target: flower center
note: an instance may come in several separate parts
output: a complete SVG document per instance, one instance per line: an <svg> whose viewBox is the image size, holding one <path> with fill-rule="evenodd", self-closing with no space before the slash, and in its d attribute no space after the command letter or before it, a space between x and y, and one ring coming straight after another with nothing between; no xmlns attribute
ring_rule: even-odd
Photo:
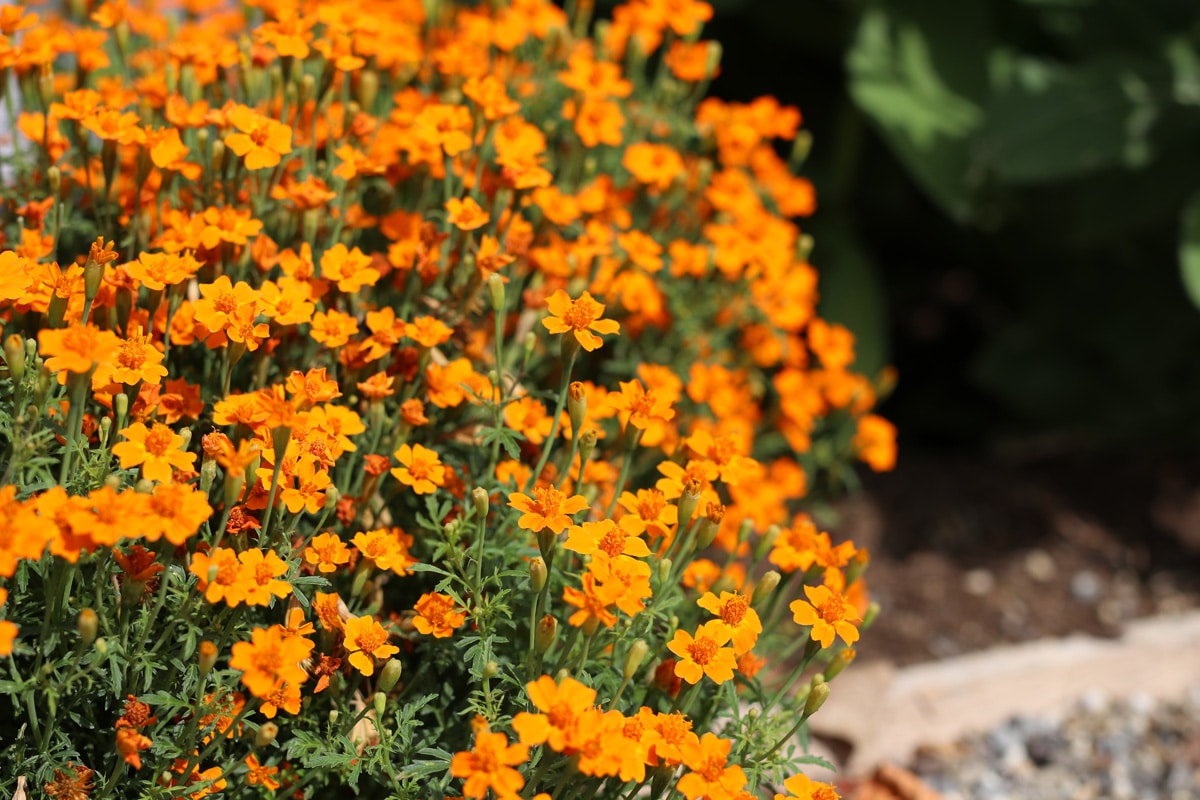
<svg viewBox="0 0 1200 800"><path fill-rule="evenodd" d="M564 323L573 328L579 330L585 329L594 322L596 315L595 306L582 299L573 301L571 308L568 309L563 316Z"/></svg>
<svg viewBox="0 0 1200 800"><path fill-rule="evenodd" d="M274 577L271 567L264 562L257 565L255 571L255 581L261 586L267 586Z"/></svg>
<svg viewBox="0 0 1200 800"><path fill-rule="evenodd" d="M692 661L701 666L707 665L715 655L718 649L716 641L708 637L703 636L696 639L693 643L688 646L688 652Z"/></svg>
<svg viewBox="0 0 1200 800"><path fill-rule="evenodd" d="M361 650L368 653L372 653L386 642L386 633L379 630L371 630L359 635L356 640Z"/></svg>
<svg viewBox="0 0 1200 800"><path fill-rule="evenodd" d="M564 495L559 491L551 487L538 487L533 490L534 497L532 504L535 510L540 516L547 517L557 516Z"/></svg>
<svg viewBox="0 0 1200 800"><path fill-rule="evenodd" d="M147 435L145 439L144 446L147 451L153 455L161 457L166 454L171 447L173 442L174 436L173 432L166 425L156 424L153 428Z"/></svg>
<svg viewBox="0 0 1200 800"><path fill-rule="evenodd" d="M665 497L659 490L651 490L638 498L637 511L640 517L644 520L656 520L659 516L665 506Z"/></svg>
<svg viewBox="0 0 1200 800"><path fill-rule="evenodd" d="M146 359L146 354L143 345L139 342L129 340L121 342L121 347L117 357L117 362L119 366L133 370L140 370L145 363Z"/></svg>
<svg viewBox="0 0 1200 800"><path fill-rule="evenodd" d="M604 534L597 544L598 549L604 552L611 557L615 558L624 552L625 544L625 536L615 525Z"/></svg>
<svg viewBox="0 0 1200 800"><path fill-rule="evenodd" d="M216 297L213 301L214 309L220 313L229 314L236 312L238 305L237 299L235 294L231 292L223 292Z"/></svg>
<svg viewBox="0 0 1200 800"><path fill-rule="evenodd" d="M735 627L741 623L745 617L749 606L747 599L744 596L736 595L726 602L721 609L720 615L722 620L727 624Z"/></svg>

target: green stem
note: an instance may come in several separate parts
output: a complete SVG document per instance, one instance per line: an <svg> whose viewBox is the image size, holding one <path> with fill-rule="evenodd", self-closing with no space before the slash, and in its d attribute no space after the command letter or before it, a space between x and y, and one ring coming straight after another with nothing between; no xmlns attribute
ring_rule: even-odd
<svg viewBox="0 0 1200 800"><path fill-rule="evenodd" d="M524 489L526 493L535 485L548 460L559 430L562 414L566 405L568 390L574 365L578 354L578 348L573 348L562 377L551 430L544 443L540 457L536 467L527 480Z"/></svg>

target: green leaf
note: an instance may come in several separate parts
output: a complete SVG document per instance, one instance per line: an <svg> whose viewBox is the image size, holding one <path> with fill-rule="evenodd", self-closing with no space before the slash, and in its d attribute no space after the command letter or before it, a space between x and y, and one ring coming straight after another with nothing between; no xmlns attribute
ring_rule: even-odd
<svg viewBox="0 0 1200 800"><path fill-rule="evenodd" d="M977 139L976 156L982 168L1007 183L1037 183L1073 178L1117 166L1138 169L1151 161L1155 153L1151 136L1164 106L1171 101L1172 77L1162 60L1115 58L1095 60L1078 67L1065 67L1045 60L1004 55L993 61L993 73L999 89L987 107L987 120Z"/></svg>
<svg viewBox="0 0 1200 800"><path fill-rule="evenodd" d="M1200 308L1200 192L1189 200L1182 213L1179 249L1179 262L1183 284L1193 304Z"/></svg>
<svg viewBox="0 0 1200 800"><path fill-rule="evenodd" d="M970 216L973 189L970 165L970 142L984 119L978 98L986 91L985 58L991 43L983 15L983 4L929 0L925 2L898 2L873 7L863 15L847 60L850 94L859 109L871 119L889 145L924 190L953 217L961 220Z"/></svg>

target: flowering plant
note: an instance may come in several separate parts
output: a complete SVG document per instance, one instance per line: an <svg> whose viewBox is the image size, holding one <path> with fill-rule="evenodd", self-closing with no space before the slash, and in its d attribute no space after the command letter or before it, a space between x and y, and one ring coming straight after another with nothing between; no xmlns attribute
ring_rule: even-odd
<svg viewBox="0 0 1200 800"><path fill-rule="evenodd" d="M256 796L328 797L343 788L395 797L632 797L642 789L695 798L836 797L831 787L804 778L794 743L872 617L861 577L867 554L820 532L804 509L848 480L854 458L886 470L894 457L893 429L871 412L877 387L853 370L853 335L815 315L817 277L796 220L814 210L813 192L775 149L798 138L799 113L768 98L743 105L702 98L720 48L697 37L712 8L698 0L634 0L593 26L587 1L564 11L542 0L488 3L260 0L243 8L192 0L175 12L122 0L74 2L65 13L0 7L0 87L21 137L6 154L0 296L5 371L0 381L0 428L6 440L0 498L0 789L42 788L53 798Z"/></svg>

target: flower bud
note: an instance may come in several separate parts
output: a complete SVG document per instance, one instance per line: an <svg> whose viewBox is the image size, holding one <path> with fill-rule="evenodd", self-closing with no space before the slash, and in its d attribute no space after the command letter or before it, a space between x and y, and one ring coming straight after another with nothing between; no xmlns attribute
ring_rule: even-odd
<svg viewBox="0 0 1200 800"><path fill-rule="evenodd" d="M760 608L762 604L774 591L780 583L781 577L779 571L771 570L762 575L758 582L754 590L751 602L752 607Z"/></svg>
<svg viewBox="0 0 1200 800"><path fill-rule="evenodd" d="M567 679L571 677L571 671L565 667L558 670L554 677L556 683L561 684Z"/></svg>
<svg viewBox="0 0 1200 800"><path fill-rule="evenodd" d="M362 108L370 111L374 106L377 98L380 82L378 73L369 69L365 69L359 72L359 101Z"/></svg>
<svg viewBox="0 0 1200 800"><path fill-rule="evenodd" d="M58 198L61 191L61 170L56 166L51 166L47 171L47 179L52 197Z"/></svg>
<svg viewBox="0 0 1200 800"><path fill-rule="evenodd" d="M766 530L757 543L755 549L755 559L760 560L765 557L772 547L782 530L778 524L771 524Z"/></svg>
<svg viewBox="0 0 1200 800"><path fill-rule="evenodd" d="M330 724L332 725L336 724L339 718L340 714L338 709L334 708L329 711L328 718Z"/></svg>
<svg viewBox="0 0 1200 800"><path fill-rule="evenodd" d="M678 510L677 516L678 522L678 529L681 531L686 528L697 508L700 500L701 486L699 481L693 478L685 482L682 493L677 502Z"/></svg>
<svg viewBox="0 0 1200 800"><path fill-rule="evenodd" d="M378 688L382 692L387 693L392 691L396 685L402 674L402 664L399 660L392 658L385 664L380 673Z"/></svg>
<svg viewBox="0 0 1200 800"><path fill-rule="evenodd" d="M636 674L649 650L647 643L643 640L639 639L632 644L626 656L623 668L623 679L631 679Z"/></svg>
<svg viewBox="0 0 1200 800"><path fill-rule="evenodd" d="M853 649L845 649L836 653L824 670L824 674L826 681L830 681L843 671L856 657L856 651Z"/></svg>
<svg viewBox="0 0 1200 800"><path fill-rule="evenodd" d="M859 626L860 630L867 630L875 621L879 615L881 608L877 602L871 602L863 616L863 620Z"/></svg>
<svg viewBox="0 0 1200 800"><path fill-rule="evenodd" d="M255 740L255 747L264 747L269 745L275 741L279 730L278 725L269 721L262 724L256 733Z"/></svg>
<svg viewBox="0 0 1200 800"><path fill-rule="evenodd" d="M25 342L19 334L14 334L5 338L3 345L4 358L10 374L15 384L19 384L23 376L25 367Z"/></svg>
<svg viewBox="0 0 1200 800"><path fill-rule="evenodd" d="M98 617L95 611L90 608L83 608L79 613L77 619L77 629L82 643L85 647L91 645L96 639L98 631Z"/></svg>
<svg viewBox="0 0 1200 800"><path fill-rule="evenodd" d="M664 557L658 561L657 567L658 569L658 577L660 586L664 585L669 580L673 565L672 559Z"/></svg>
<svg viewBox="0 0 1200 800"><path fill-rule="evenodd" d="M525 334L523 342L523 357L526 364L537 346L537 337L535 333L531 331Z"/></svg>
<svg viewBox="0 0 1200 800"><path fill-rule="evenodd" d="M587 398L583 383L575 381L568 386L568 399L567 403L569 416L574 431L580 431L585 418L587 407Z"/></svg>
<svg viewBox="0 0 1200 800"><path fill-rule="evenodd" d="M499 312L505 308L506 300L506 293L505 284L502 276L497 273L492 273L487 280L487 286L493 308Z"/></svg>
<svg viewBox="0 0 1200 800"><path fill-rule="evenodd" d="M557 634L558 624L556 618L551 615L547 614L538 622L535 633L535 647L538 653L545 653L551 647L555 640Z"/></svg>
<svg viewBox="0 0 1200 800"><path fill-rule="evenodd" d="M500 668L499 664L493 660L489 660L483 667L481 675L483 680L488 681L495 677L499 674Z"/></svg>
<svg viewBox="0 0 1200 800"><path fill-rule="evenodd" d="M816 675L813 679L807 699L804 706L803 716L808 717L816 713L829 696L830 690L828 683L826 683L821 675Z"/></svg>
<svg viewBox="0 0 1200 800"><path fill-rule="evenodd" d="M530 581L532 590L536 593L541 592L547 581L548 577L548 570L546 562L540 555L532 559L529 564Z"/></svg>
<svg viewBox="0 0 1200 800"><path fill-rule="evenodd" d="M373 705L376 717L377 720L383 717L384 712L386 708L387 696L384 692L380 691L374 694L373 699Z"/></svg>
<svg viewBox="0 0 1200 800"><path fill-rule="evenodd" d="M331 485L325 489L325 507L331 508L335 508L340 498L340 493L336 486Z"/></svg>
<svg viewBox="0 0 1200 800"><path fill-rule="evenodd" d="M475 487L472 491L472 499L476 513L482 518L486 518L489 512L490 506L490 498L488 492L482 487Z"/></svg>
<svg viewBox="0 0 1200 800"><path fill-rule="evenodd" d="M702 550L710 546L715 539L723 522L725 511L724 505L719 503L708 503L706 517L700 521L697 536L697 549Z"/></svg>
<svg viewBox="0 0 1200 800"><path fill-rule="evenodd" d="M580 463L583 464L589 460L596 446L598 439L598 432L594 429L589 428L581 433L579 444Z"/></svg>
<svg viewBox="0 0 1200 800"><path fill-rule="evenodd" d="M127 418L129 406L129 398L126 393L121 392L113 396L112 401L114 411L116 415L118 428L123 428L125 419Z"/></svg>
<svg viewBox="0 0 1200 800"><path fill-rule="evenodd" d="M106 656L108 648L107 641L104 637L99 637L94 643L94 648L100 656Z"/></svg>
<svg viewBox="0 0 1200 800"><path fill-rule="evenodd" d="M211 641L205 640L200 643L198 650L198 665L201 678L205 676L214 668L217 659L218 651L216 645Z"/></svg>

